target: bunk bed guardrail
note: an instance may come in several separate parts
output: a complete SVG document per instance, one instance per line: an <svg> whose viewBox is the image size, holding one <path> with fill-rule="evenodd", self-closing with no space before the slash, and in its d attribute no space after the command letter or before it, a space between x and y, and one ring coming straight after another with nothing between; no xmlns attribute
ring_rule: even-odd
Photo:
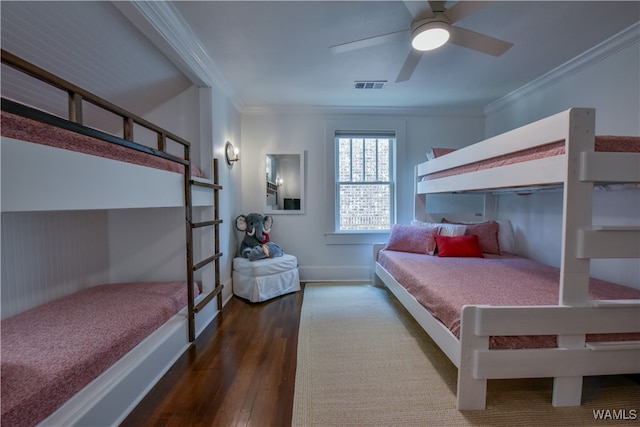
<svg viewBox="0 0 640 427"><path fill-rule="evenodd" d="M18 57L3 49L1 53L2 63L11 67L21 72L68 93L68 121L53 115L2 97L2 109L24 117L28 117L41 122L99 139L186 165L190 162L189 153L190 143L184 139L128 111L45 70ZM83 125L83 101L87 101L99 108L121 117L123 122L123 137L119 138L110 134ZM134 142L134 125L138 125L151 131L157 135L157 145L156 149ZM184 150L183 159L166 152L167 139L174 141L182 146Z"/></svg>

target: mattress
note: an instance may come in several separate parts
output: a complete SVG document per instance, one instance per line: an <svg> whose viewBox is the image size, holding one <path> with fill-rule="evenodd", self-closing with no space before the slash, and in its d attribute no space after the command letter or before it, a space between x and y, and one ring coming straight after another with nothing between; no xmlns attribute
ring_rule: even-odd
<svg viewBox="0 0 640 427"><path fill-rule="evenodd" d="M445 258L420 254L384 250L379 253L378 262L421 304L437 319L441 322L458 338L460 333L461 310L464 305L520 306L533 305L557 305L559 300L559 269L510 254L500 255L484 254L484 258ZM589 289L589 298L593 300L614 299L640 299L640 290L597 279L591 279ZM493 348L536 348L556 346L556 336L523 336L521 337L491 337L489 345ZM587 335L588 341L613 341L629 339L640 339L638 334Z"/></svg>
<svg viewBox="0 0 640 427"><path fill-rule="evenodd" d="M3 136L25 141L69 150L153 168L179 173L184 173L184 165L170 160L87 136L30 119L2 110L2 122L1 131ZM191 175L195 177L202 177L203 175L196 167L191 166Z"/></svg>
<svg viewBox="0 0 640 427"><path fill-rule="evenodd" d="M10 426L32 426L44 419L184 307L187 303L186 282L171 282L141 283L121 283L95 286L34 308L1 321L1 373L0 383L2 399L1 425ZM194 284L194 293L198 295L198 288Z"/></svg>
<svg viewBox="0 0 640 427"><path fill-rule="evenodd" d="M425 176L421 179L426 180L435 179L503 166L533 160L565 154L565 141L557 141L551 143L487 159L432 173ZM616 136L607 135L603 136L596 136L594 150L597 152L640 152L640 137L630 136Z"/></svg>

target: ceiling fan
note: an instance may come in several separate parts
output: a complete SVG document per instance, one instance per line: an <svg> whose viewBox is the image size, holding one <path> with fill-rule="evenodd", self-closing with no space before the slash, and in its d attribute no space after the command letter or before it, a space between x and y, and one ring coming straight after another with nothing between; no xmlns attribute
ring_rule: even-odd
<svg viewBox="0 0 640 427"><path fill-rule="evenodd" d="M431 1L405 1L404 3L413 17L411 28L336 45L329 47L332 53L337 54L398 40L405 39L408 31L411 35L412 47L395 81L400 82L409 80L425 51L437 48L448 42L494 56L500 56L514 44L466 29L452 25L489 4L492 1L460 1L448 9L445 6L445 1Z"/></svg>

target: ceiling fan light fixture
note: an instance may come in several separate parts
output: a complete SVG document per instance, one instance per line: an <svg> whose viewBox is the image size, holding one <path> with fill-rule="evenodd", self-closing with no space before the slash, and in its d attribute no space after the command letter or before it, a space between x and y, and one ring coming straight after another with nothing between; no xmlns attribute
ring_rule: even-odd
<svg viewBox="0 0 640 427"><path fill-rule="evenodd" d="M443 17L437 17L418 21L412 25L411 37L412 39L411 43L413 48L420 51L427 51L439 48L445 44L450 39L450 23Z"/></svg>

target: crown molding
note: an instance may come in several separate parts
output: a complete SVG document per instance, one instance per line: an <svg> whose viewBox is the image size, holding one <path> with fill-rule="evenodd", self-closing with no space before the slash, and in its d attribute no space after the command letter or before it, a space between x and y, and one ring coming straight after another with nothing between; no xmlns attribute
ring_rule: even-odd
<svg viewBox="0 0 640 427"><path fill-rule="evenodd" d="M238 111L242 111L245 107L237 93L224 77L215 63L203 47L199 39L170 1L132 1L112 1L113 5L119 10L164 54L196 85L202 87L216 87L223 92Z"/></svg>
<svg viewBox="0 0 640 427"><path fill-rule="evenodd" d="M509 106L523 97L540 90L580 71L635 43L638 43L640 39L640 23L636 23L615 35L565 63L536 79L515 90L501 98L485 106L483 115L488 116Z"/></svg>

